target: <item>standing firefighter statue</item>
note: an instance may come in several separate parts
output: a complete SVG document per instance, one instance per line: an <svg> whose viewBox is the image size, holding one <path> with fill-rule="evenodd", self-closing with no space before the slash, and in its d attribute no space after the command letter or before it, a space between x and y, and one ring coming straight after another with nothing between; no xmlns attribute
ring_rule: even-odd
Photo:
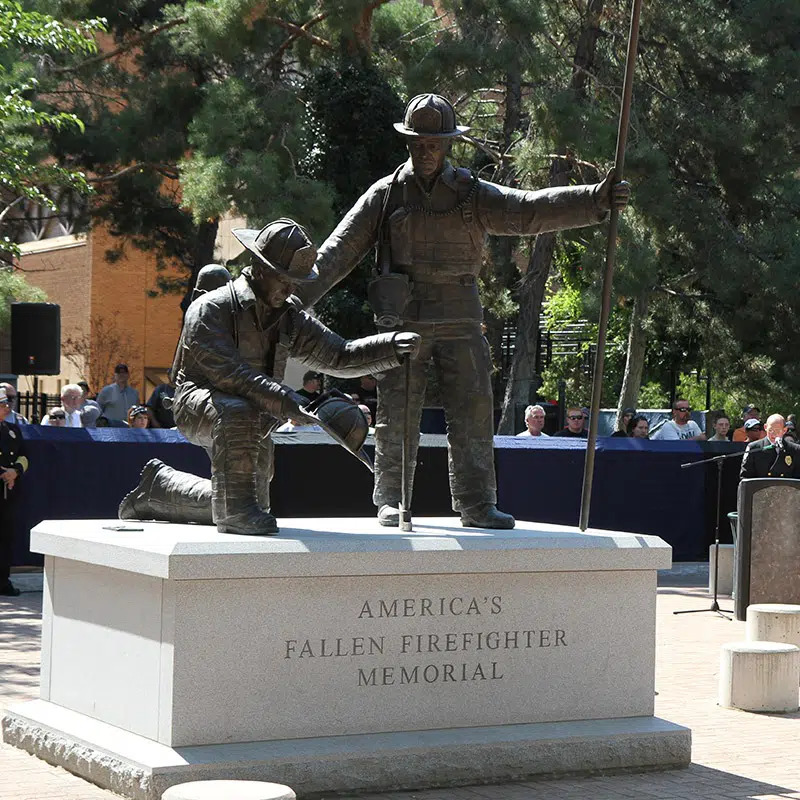
<svg viewBox="0 0 800 800"><path fill-rule="evenodd" d="M302 310L301 301L292 294L297 284L309 284L318 278L314 262L316 250L304 229L292 220L280 219L258 230L238 229L232 232L252 254L252 264L237 279L227 282L219 267L207 277L219 288L199 292L187 310L174 367L176 390L172 408L178 428L190 441L205 448L211 460L211 480L176 471L154 458L144 468L139 485L123 499L119 513L122 519L147 519L215 524L220 532L261 535L277 533L276 519L270 512L269 486L273 465L272 431L287 419L321 426L363 461L365 457L361 449L368 425L359 408L345 397L329 397L318 400L312 410L302 407L307 400L281 384L287 359L290 355L314 369L339 377L354 377L399 366L402 356L414 357L419 345L419 335L407 332L390 332L347 342Z"/></svg>
<svg viewBox="0 0 800 800"><path fill-rule="evenodd" d="M426 93L410 100L403 121L393 127L406 138L410 159L392 174L378 181L362 196L321 247L316 262L321 279L300 292L307 304L311 304L347 275L374 246L377 250L377 274L368 291L379 328L413 331L422 335L421 353L411 367L408 397L415 433L410 444L410 471L415 466L419 425L429 365L434 369L443 400L448 436L450 486L454 511L460 512L462 525L489 528L513 528L514 517L497 510L493 449L493 406L488 345L481 331L482 311L477 284L486 234L519 236L595 224L603 221L612 203L619 208L626 206L630 192L626 183L612 184L611 173L602 183L530 192L512 189L478 179L470 170L452 166L447 159L452 140L469 129L457 125L453 106L443 97ZM401 499L401 465L403 420L406 391L401 370L385 372L378 382L374 500L381 525L398 526L398 505Z"/></svg>

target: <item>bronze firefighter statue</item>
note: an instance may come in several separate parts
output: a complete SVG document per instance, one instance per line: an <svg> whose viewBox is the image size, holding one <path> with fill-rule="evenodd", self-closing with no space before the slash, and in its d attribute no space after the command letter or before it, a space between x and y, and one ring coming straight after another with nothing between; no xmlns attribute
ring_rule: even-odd
<svg viewBox="0 0 800 800"><path fill-rule="evenodd" d="M144 468L139 485L122 500L119 512L121 519L152 519L217 525L219 532L261 535L277 533L276 519L270 512L269 488L273 467L271 432L287 419L321 425L359 457L367 422L357 407L341 398L330 398L312 413L303 408L304 398L281 384L288 356L333 376L352 377L395 369L403 356L413 357L419 346L419 335L407 332L390 332L347 342L304 311L299 299L292 294L297 284L311 284L318 276L314 263L317 251L303 228L292 220L280 219L258 230L239 229L232 232L251 253L252 263L237 279L225 282L225 272L211 265L207 268L211 290L200 289L187 310L173 370L176 387L173 409L177 426L188 440L205 448L211 460L211 480L176 471L154 458ZM357 417L363 420L363 435L359 437Z"/></svg>
<svg viewBox="0 0 800 800"><path fill-rule="evenodd" d="M497 510L493 446L493 406L488 345L481 331L482 310L477 283L486 235L522 236L600 223L612 204L623 209L630 195L627 183L612 184L611 172L602 183L532 191L516 190L479 179L469 170L452 166L447 159L452 140L469 129L456 124L455 108L443 97L425 93L410 100L403 121L393 127L406 138L410 159L366 191L320 248L316 263L321 278L299 292L309 306L349 273L373 247L377 249L377 274L368 291L378 329L412 331L422 335L421 351L411 368L409 392L410 414L417 433L412 437L410 459L412 484L420 420L429 366L434 370L441 393L447 425L450 487L454 511L460 512L462 525L489 528L513 528L514 517ZM398 526L398 505L401 499L401 461L405 391L402 370L390 370L379 376L374 499L381 525Z"/></svg>

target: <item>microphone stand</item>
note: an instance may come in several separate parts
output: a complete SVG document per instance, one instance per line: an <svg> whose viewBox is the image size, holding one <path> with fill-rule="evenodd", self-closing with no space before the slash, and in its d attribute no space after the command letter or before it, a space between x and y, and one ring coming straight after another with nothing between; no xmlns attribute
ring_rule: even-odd
<svg viewBox="0 0 800 800"><path fill-rule="evenodd" d="M726 459L743 457L745 451L724 454L701 460L681 464L681 469L685 469L700 465L711 463L717 464L716 511L715 538L714 547L714 558L715 562L713 588L713 599L710 608L675 611L673 615L712 612L729 621L733 619L726 614L733 614L733 611L721 610L718 601L719 550L721 503L721 492L723 465Z"/></svg>

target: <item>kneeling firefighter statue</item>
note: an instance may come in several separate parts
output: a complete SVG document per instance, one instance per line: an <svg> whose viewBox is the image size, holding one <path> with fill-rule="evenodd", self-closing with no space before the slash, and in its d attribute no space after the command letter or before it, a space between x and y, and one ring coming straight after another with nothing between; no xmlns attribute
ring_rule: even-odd
<svg viewBox="0 0 800 800"><path fill-rule="evenodd" d="M357 406L343 396L325 396L304 409L305 399L280 383L289 355L316 370L344 378L384 372L398 366L402 357L415 357L421 337L411 332L391 332L347 342L304 311L301 303L292 293L297 284L313 282L319 276L314 266L316 249L304 229L292 220L280 219L258 230L238 229L232 232L253 256L252 263L237 279L225 282L225 271L213 264L201 271L197 296L187 310L172 374L176 387L173 408L177 427L190 441L207 449L211 462L211 480L179 472L154 459L146 464L138 486L123 499L118 513L121 519L151 519L216 525L220 532L261 535L275 534L279 528L270 510L269 487L273 469L272 431L288 419L321 426L370 467L369 460L361 449L366 433L366 421ZM202 283L206 279L217 287L205 292Z"/></svg>

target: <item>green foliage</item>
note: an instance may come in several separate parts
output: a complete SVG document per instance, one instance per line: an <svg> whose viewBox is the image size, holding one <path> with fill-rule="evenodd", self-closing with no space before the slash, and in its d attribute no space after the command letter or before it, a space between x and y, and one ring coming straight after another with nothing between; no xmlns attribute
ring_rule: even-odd
<svg viewBox="0 0 800 800"><path fill-rule="evenodd" d="M39 85L32 68L32 59L52 58L59 53L91 54L97 49L92 35L103 28L103 20L92 19L75 26L66 26L50 16L33 11L25 11L19 3L0 0L0 185L2 192L0 203L0 260L5 261L20 253L7 227L6 217L9 211L26 199L53 210L57 208L44 187L67 186L80 194L91 191L84 174L44 159L46 152L40 147L41 129L59 131L72 128L82 133L84 125L75 114L45 111L37 107L35 100Z"/></svg>
<svg viewBox="0 0 800 800"><path fill-rule="evenodd" d="M46 294L41 289L31 286L20 272L7 269L0 269L0 330L6 330L10 326L11 302L45 302L47 298Z"/></svg>

